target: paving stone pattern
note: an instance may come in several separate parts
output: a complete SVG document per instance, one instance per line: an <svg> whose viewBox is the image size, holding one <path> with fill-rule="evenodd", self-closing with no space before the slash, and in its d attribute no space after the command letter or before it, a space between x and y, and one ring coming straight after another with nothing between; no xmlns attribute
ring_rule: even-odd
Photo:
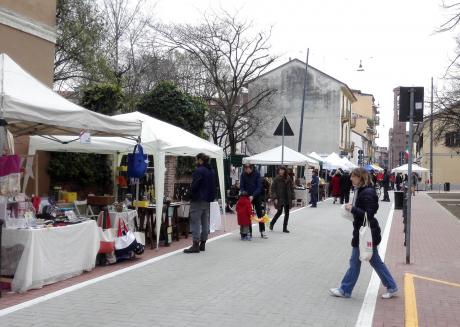
<svg viewBox="0 0 460 327"><path fill-rule="evenodd" d="M337 286L346 270L351 252L351 223L340 216L340 206L327 201L319 204L317 209L305 208L291 214L290 234L281 233L282 219L276 224L274 232L269 232L269 240L254 238L252 242L240 242L238 232L210 243L206 252L196 255L178 254L157 262L13 313L0 318L0 326L221 326L354 326L369 282L371 269L369 265L363 264L361 275L352 297L348 299L332 298L327 292L329 288ZM381 225L385 225L390 205L382 202L379 217Z"/></svg>

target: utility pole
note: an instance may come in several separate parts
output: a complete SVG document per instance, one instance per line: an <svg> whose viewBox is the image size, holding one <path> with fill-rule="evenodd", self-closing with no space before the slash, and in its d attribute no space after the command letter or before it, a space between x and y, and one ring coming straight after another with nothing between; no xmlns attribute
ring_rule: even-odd
<svg viewBox="0 0 460 327"><path fill-rule="evenodd" d="M284 165L284 146L285 140L284 142L285 136L285 124L286 118L284 115L282 122L282 155L281 164Z"/></svg>
<svg viewBox="0 0 460 327"><path fill-rule="evenodd" d="M301 113L300 122L299 141L298 142L298 152L301 152L302 148L303 127L304 119L305 99L306 95L307 79L307 74L309 58L309 48L307 48L307 52L305 69L304 80L303 90L302 101Z"/></svg>
<svg viewBox="0 0 460 327"><path fill-rule="evenodd" d="M432 191L433 189L433 109L434 105L433 100L433 77L431 77L431 104L430 123L430 187Z"/></svg>
<svg viewBox="0 0 460 327"><path fill-rule="evenodd" d="M407 218L406 231L407 235L406 240L406 264L410 264L410 243L411 237L410 239L411 231L411 203L412 191L411 193L412 185L412 175L413 153L413 123L414 119L415 93L415 88L410 88L410 101L409 132L409 147L408 170L408 174L407 197Z"/></svg>

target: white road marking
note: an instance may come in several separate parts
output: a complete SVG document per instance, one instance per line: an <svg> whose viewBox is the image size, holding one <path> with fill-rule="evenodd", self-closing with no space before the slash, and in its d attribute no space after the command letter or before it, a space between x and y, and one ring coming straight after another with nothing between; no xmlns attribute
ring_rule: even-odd
<svg viewBox="0 0 460 327"><path fill-rule="evenodd" d="M359 315L355 327L367 327L372 326L376 303L377 298L380 284L380 280L376 272L373 270L371 277ZM382 240L379 246L379 253L383 262L385 257L388 241L392 223L394 210L394 202L392 204L387 220L384 232L382 236Z"/></svg>
<svg viewBox="0 0 460 327"><path fill-rule="evenodd" d="M0 317L7 315L12 313L32 306L49 300L57 297L80 289L93 284L128 272L162 260L182 252L188 247L185 247L169 253L153 258L147 260L131 266L100 276L96 278L85 281L60 290L47 294L25 302L0 310ZM222 235L221 235L208 239L207 243L212 242L233 234L231 233L227 233Z"/></svg>

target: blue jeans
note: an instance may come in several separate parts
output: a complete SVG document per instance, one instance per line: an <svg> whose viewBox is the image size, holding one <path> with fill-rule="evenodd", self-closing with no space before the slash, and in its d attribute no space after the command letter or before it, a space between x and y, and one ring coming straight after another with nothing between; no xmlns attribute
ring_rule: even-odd
<svg viewBox="0 0 460 327"><path fill-rule="evenodd" d="M346 297L350 297L354 287L358 279L360 271L361 263L359 256L359 247L353 247L351 256L350 261L350 266L345 275L341 283L340 290ZM391 274L386 266L382 261L379 255L376 247L374 247L372 256L369 262L379 277L383 285L390 291L397 291L397 286Z"/></svg>

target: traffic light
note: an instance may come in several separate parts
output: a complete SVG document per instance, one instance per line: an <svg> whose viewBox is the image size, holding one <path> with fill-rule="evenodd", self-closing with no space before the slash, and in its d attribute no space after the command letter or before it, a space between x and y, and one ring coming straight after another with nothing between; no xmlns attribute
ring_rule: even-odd
<svg viewBox="0 0 460 327"><path fill-rule="evenodd" d="M405 162L405 153L404 151L400 151L399 154L399 164L400 166L404 164Z"/></svg>
<svg viewBox="0 0 460 327"><path fill-rule="evenodd" d="M364 151L360 149L359 151L358 149L358 165L362 166L364 162L363 160L364 158L363 153L364 155Z"/></svg>

